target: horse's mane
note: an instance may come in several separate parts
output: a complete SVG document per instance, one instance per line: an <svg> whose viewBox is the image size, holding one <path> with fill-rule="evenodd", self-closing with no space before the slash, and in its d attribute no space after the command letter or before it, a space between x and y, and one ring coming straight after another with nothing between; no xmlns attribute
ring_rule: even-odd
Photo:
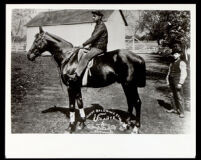
<svg viewBox="0 0 201 160"><path fill-rule="evenodd" d="M60 37L53 34L51 34L47 32L45 33L47 34L52 38L60 42L66 43L67 45L73 47L73 44L67 41Z"/></svg>

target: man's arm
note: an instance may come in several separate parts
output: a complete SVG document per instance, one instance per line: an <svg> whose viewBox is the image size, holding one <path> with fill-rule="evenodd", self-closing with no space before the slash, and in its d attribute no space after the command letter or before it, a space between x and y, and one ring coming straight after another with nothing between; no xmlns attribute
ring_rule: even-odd
<svg viewBox="0 0 201 160"><path fill-rule="evenodd" d="M183 61L181 61L179 67L181 72L180 75L179 84L183 85L187 76L187 66L185 62Z"/></svg>
<svg viewBox="0 0 201 160"><path fill-rule="evenodd" d="M166 77L166 82L168 86L169 84L169 78L168 80L170 73L170 69L171 65L170 63L168 70L167 76Z"/></svg>
<svg viewBox="0 0 201 160"><path fill-rule="evenodd" d="M91 36L87 41L83 43L83 46L85 46L94 42L105 30L105 29L104 25L100 25L98 29L97 27L97 30L94 35Z"/></svg>

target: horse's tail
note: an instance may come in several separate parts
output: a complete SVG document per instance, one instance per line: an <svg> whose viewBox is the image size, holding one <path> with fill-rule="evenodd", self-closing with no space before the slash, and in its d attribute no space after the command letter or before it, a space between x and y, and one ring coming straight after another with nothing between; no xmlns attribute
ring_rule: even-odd
<svg viewBox="0 0 201 160"><path fill-rule="evenodd" d="M144 59L140 59L142 60L138 63L138 67L135 67L135 68L136 74L135 72L136 76L136 83L138 87L145 87L146 83L146 65Z"/></svg>

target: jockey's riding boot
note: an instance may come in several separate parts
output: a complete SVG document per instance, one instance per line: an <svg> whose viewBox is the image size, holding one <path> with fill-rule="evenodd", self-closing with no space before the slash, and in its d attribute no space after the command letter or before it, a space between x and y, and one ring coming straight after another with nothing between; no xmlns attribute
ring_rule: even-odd
<svg viewBox="0 0 201 160"><path fill-rule="evenodd" d="M184 118L184 113L180 113L179 116L180 118Z"/></svg>
<svg viewBox="0 0 201 160"><path fill-rule="evenodd" d="M179 110L178 109L178 113L180 118L184 118L184 112Z"/></svg>
<svg viewBox="0 0 201 160"><path fill-rule="evenodd" d="M68 75L70 81L75 82L77 82L79 79L79 75L78 77L77 73L73 73L72 75Z"/></svg>

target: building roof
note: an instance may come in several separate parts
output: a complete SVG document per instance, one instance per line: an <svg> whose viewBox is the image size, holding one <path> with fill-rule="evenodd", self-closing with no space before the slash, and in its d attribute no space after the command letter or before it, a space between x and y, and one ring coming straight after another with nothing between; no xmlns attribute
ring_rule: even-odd
<svg viewBox="0 0 201 160"><path fill-rule="evenodd" d="M74 24L92 23L91 12L93 10L75 10L71 9L69 10L62 10L56 11L42 12L37 15L24 26L30 27L45 26L63 25ZM103 15L104 13L103 20L103 21L107 21L110 16L114 11L115 10L102 10ZM119 11L121 16L126 26L127 26L127 23L123 13L120 9Z"/></svg>

